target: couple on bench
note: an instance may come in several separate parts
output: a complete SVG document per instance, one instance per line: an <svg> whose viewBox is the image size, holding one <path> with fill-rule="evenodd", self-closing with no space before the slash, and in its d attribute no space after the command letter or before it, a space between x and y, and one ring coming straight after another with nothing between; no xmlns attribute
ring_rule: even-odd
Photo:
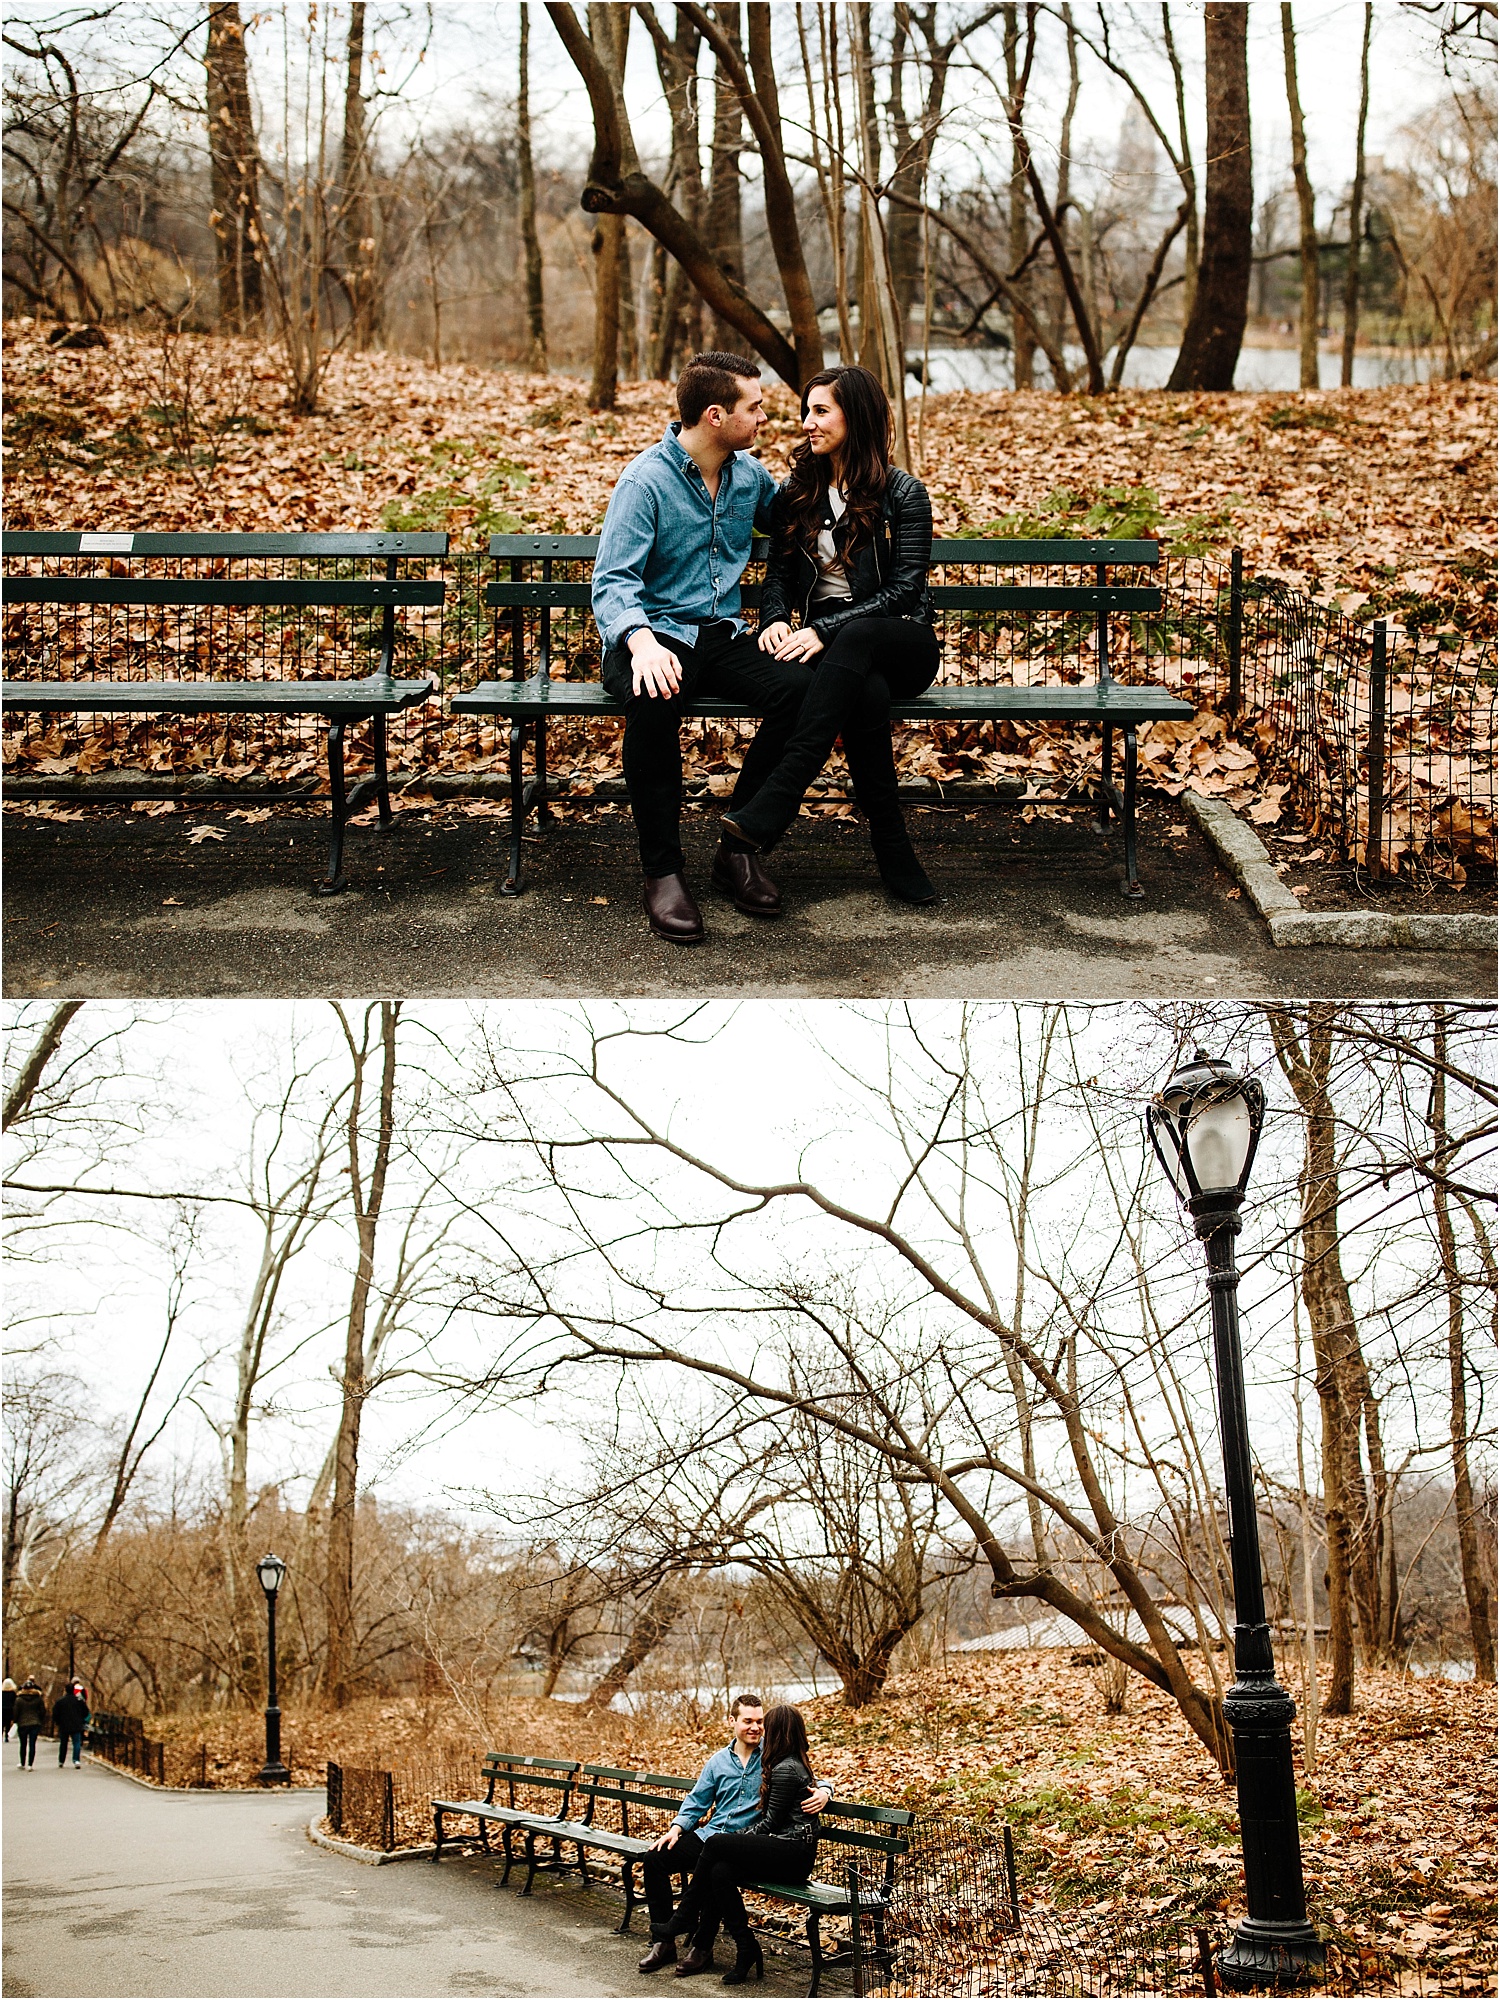
<svg viewBox="0 0 1500 2000"><path fill-rule="evenodd" d="M602 683L624 708L623 770L640 844L646 913L653 932L679 945L703 940L703 918L687 884L679 828L682 781L679 723L684 706L703 696L740 702L764 715L721 820L712 884L747 915L779 916L781 898L761 859L791 827L805 794L841 736L857 806L868 821L877 867L889 893L909 903L931 903L937 895L913 850L899 803L889 721L890 698L908 699L932 685L940 660L927 581L932 539L931 503L921 481L890 464L891 412L883 387L870 371L851 365L814 375L802 392L802 440L782 486L749 451L766 420L758 369L743 357L710 351L686 365L675 390L681 419L623 471L609 503L593 573L592 607L604 647ZM741 580L757 530L771 539L757 637L748 634L739 616Z"/></svg>
<svg viewBox="0 0 1500 2000"><path fill-rule="evenodd" d="M708 1760L668 1829L643 1858L643 1879L653 1943L637 1969L648 1974L673 1965L679 1978L711 1969L715 1939L722 1924L736 1943L736 1963L722 1983L735 1986L764 1973L761 1948L751 1931L740 1889L755 1882L801 1886L811 1878L822 1812L832 1794L812 1778L804 1719L795 1707L780 1704L764 1711L760 1695L745 1692L732 1704L733 1740ZM681 1903L673 1909L672 1876L691 1872ZM690 1951L679 1964L675 1941L680 1935L690 1938ZM704 1838L696 1830L711 1812L713 1817Z"/></svg>

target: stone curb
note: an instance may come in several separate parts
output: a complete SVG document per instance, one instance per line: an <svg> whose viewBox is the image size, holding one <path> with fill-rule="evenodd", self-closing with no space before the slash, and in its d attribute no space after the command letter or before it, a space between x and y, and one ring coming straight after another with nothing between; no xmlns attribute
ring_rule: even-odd
<svg viewBox="0 0 1500 2000"><path fill-rule="evenodd" d="M286 1794L315 1795L325 1790L323 1786L249 1787L182 1786L178 1787L160 1785L113 1764L93 1752L84 1751L84 1762L127 1782L147 1790L158 1796L204 1797L211 1796L266 1796L276 1791Z"/></svg>
<svg viewBox="0 0 1500 2000"><path fill-rule="evenodd" d="M315 1844L367 1865L382 1865L406 1860L431 1857L434 1851L433 1844L388 1851L369 1850L325 1833L320 1825L321 1815L309 1821L307 1831L309 1839Z"/></svg>
<svg viewBox="0 0 1500 2000"><path fill-rule="evenodd" d="M1177 803L1200 828L1267 925L1273 944L1279 947L1325 947L1465 951L1493 950L1497 939L1497 918L1487 913L1439 914L1395 914L1378 911L1320 912L1305 909L1277 875L1265 845L1224 801L1185 791Z"/></svg>

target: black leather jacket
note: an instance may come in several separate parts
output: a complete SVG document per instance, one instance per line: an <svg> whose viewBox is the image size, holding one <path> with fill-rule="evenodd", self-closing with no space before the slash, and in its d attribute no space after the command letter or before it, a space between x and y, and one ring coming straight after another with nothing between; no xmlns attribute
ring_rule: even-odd
<svg viewBox="0 0 1500 2000"><path fill-rule="evenodd" d="M931 502L922 481L896 467L891 467L876 538L854 557L850 571L851 600L825 600L812 618L809 607L819 571L812 552L801 546L787 548L780 530L782 502L773 507L772 539L760 609L760 629L799 613L825 644L840 626L857 617L885 616L914 618L932 624L934 612L927 580L933 534Z"/></svg>
<svg viewBox="0 0 1500 2000"><path fill-rule="evenodd" d="M815 1842L819 1837L820 1821L818 1816L803 1813L803 1803L815 1782L807 1768L793 1755L781 1760L772 1770L766 1807L745 1832L780 1839Z"/></svg>

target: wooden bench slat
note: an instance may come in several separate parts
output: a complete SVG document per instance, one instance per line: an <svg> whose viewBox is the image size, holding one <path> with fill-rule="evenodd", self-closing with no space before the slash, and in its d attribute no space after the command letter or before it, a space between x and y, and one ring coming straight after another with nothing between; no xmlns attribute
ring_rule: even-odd
<svg viewBox="0 0 1500 2000"><path fill-rule="evenodd" d="M28 576L9 577L3 586L6 604L26 602L185 607L293 607L413 605L434 607L442 605L446 588L441 580L401 579L231 579Z"/></svg>
<svg viewBox="0 0 1500 2000"><path fill-rule="evenodd" d="M357 717L398 712L426 700L435 690L434 680L393 680L378 675L365 679L272 682L28 681L8 677L0 683L0 702L6 709L48 713L337 713Z"/></svg>
<svg viewBox="0 0 1500 2000"><path fill-rule="evenodd" d="M449 554L449 532L345 531L279 533L87 531L12 531L0 535L0 556L36 556L111 555L141 557L319 557L368 556L408 558L440 558ZM125 541L128 535L129 547L101 548L96 544L103 539Z"/></svg>
<svg viewBox="0 0 1500 2000"><path fill-rule="evenodd" d="M1097 723L1101 721L1191 720L1196 712L1192 704L1159 687L1114 682L1028 687L973 687L956 684L937 685L918 696L891 701L891 717L902 720L1059 720ZM455 714L500 714L529 719L548 713L624 715L624 708L599 683L533 679L525 681L488 680L450 698L449 707ZM749 716L759 711L728 700L702 696L683 711L695 717L726 718Z"/></svg>
<svg viewBox="0 0 1500 2000"><path fill-rule="evenodd" d="M1055 611L1096 614L1101 611L1132 612L1160 612L1163 600L1160 590L1147 586L946 585L937 583L931 587L932 600L938 609L1003 613L1021 611ZM485 602L494 609L588 609L591 603L591 585L579 582L524 582L502 581L486 585ZM758 608L763 587L749 583L740 589L744 608Z"/></svg>
<svg viewBox="0 0 1500 2000"><path fill-rule="evenodd" d="M1161 559L1161 545L1153 540L1074 540L1058 539L1024 540L952 538L933 541L932 561L1051 566L1112 564L1157 566ZM597 555L598 536L551 536L495 535L489 540L490 557L507 560L549 558L573 561L590 561ZM769 546L768 538L757 536L752 541L751 560L763 559Z"/></svg>

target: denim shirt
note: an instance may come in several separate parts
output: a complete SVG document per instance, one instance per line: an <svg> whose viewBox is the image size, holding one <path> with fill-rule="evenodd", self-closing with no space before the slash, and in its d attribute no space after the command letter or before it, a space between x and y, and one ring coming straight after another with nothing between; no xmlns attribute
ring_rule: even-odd
<svg viewBox="0 0 1500 2000"><path fill-rule="evenodd" d="M757 1744L747 1763L741 1764L732 1742L709 1758L672 1822L686 1831L693 1831L713 1808L713 1832L743 1832L760 1813L761 1751Z"/></svg>
<svg viewBox="0 0 1500 2000"><path fill-rule="evenodd" d="M633 460L620 476L609 503L593 571L592 607L606 653L624 644L630 633L643 627L690 644L696 641L698 623L726 619L740 631L740 580L748 562L754 529L767 527L777 484L762 463L742 452L733 453L721 468L716 496L711 500L703 476L679 440L680 423L672 422L660 442Z"/></svg>

